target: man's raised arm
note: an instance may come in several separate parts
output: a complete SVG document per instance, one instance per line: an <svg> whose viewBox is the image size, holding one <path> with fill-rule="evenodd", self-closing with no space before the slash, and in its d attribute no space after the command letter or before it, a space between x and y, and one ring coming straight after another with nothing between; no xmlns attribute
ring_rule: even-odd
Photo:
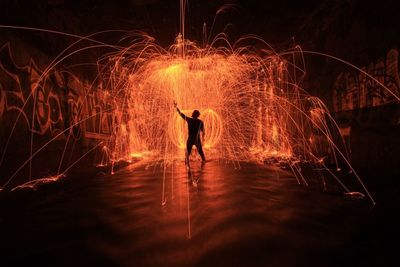
<svg viewBox="0 0 400 267"><path fill-rule="evenodd" d="M174 100L174 105L178 113L182 118L186 120L186 118L187 118L185 114L183 114L177 106L177 104Z"/></svg>

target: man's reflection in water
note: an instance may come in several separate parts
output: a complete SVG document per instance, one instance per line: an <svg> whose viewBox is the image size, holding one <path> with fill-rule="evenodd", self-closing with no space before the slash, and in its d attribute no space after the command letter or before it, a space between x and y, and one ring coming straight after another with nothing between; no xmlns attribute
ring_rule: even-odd
<svg viewBox="0 0 400 267"><path fill-rule="evenodd" d="M190 184L195 188L200 189L200 188L202 184L205 163L203 162L200 163L202 164L193 164L193 166L189 166L187 169L187 174L189 181Z"/></svg>

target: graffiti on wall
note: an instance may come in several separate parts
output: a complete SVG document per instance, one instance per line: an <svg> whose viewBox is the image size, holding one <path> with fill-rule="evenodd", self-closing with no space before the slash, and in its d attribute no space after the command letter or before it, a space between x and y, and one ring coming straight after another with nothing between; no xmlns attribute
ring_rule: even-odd
<svg viewBox="0 0 400 267"><path fill-rule="evenodd" d="M96 93L90 92L86 97L86 106L88 117L92 118L85 121L86 136L90 138L95 138L99 139L102 138L107 139L111 135L112 131L112 126L113 122L112 118L112 114L113 106L112 108L110 97L107 91L96 91Z"/></svg>
<svg viewBox="0 0 400 267"><path fill-rule="evenodd" d="M90 86L69 72L53 70L44 75L33 59L29 59L27 64L19 67L14 61L9 43L5 43L0 49L0 120L9 124L18 118L19 127L23 126L37 134L54 136L62 132L77 139L83 137L93 139L106 139L110 137L112 130L112 108L109 102L110 96L103 90L91 90Z"/></svg>
<svg viewBox="0 0 400 267"><path fill-rule="evenodd" d="M337 76L333 92L333 104L335 112L339 112L344 111L360 109L379 106L395 102L395 97L376 82L364 73L360 72L342 72ZM387 54L385 59L382 58L361 69L386 86L393 93L398 96L400 96L400 83L398 62L399 52L395 49L391 49Z"/></svg>

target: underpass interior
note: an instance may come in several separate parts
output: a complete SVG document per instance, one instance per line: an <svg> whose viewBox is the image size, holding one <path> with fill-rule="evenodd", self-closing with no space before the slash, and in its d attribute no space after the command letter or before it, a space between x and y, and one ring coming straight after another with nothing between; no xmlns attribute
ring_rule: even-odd
<svg viewBox="0 0 400 267"><path fill-rule="evenodd" d="M87 1L75 5L64 1L40 1L35 4L22 4L18 1L1 4L5 11L0 26L0 220L2 266L28 265L35 266L392 266L396 260L394 243L399 236L398 221L393 214L399 203L398 161L399 145L399 84L397 23L391 8L369 3L351 2L292 4L274 1L268 4L249 1L228 1L228 6L217 2L143 0L104 4ZM187 160L188 123L178 112L190 117L198 109L205 131L198 134L207 160L203 163L195 146ZM23 14L24 20L16 21L15 14Z"/></svg>

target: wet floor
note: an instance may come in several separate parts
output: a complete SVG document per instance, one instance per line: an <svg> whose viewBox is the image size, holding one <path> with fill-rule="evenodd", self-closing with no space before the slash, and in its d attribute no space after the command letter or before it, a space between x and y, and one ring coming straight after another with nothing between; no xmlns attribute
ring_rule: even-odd
<svg viewBox="0 0 400 267"><path fill-rule="evenodd" d="M366 247L360 249L356 246L370 246L371 240L360 241L372 211L367 200L351 201L336 191L324 192L316 180L315 186L307 188L299 184L291 174L276 167L246 163L237 166L212 160L204 165L193 163L191 176L187 172L182 161L166 167L165 176L163 166L131 166L118 172L112 176L103 174L67 178L54 184L42 186L35 191L24 190L4 195L0 198L1 258L4 265L47 266L359 266L374 266L367 254L374 249Z"/></svg>

